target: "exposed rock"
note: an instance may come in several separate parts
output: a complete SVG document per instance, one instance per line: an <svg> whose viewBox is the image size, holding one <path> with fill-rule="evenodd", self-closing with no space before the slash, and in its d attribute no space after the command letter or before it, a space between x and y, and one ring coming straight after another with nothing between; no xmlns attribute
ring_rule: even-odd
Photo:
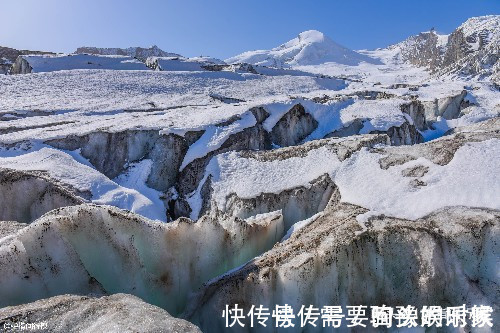
<svg viewBox="0 0 500 333"><path fill-rule="evenodd" d="M445 52L445 49L440 41L444 38L435 32L435 29L428 32L423 32L415 36L410 37L401 43L397 44L401 49L401 56L402 60L416 66L423 67L427 67L434 71L441 66L443 61L442 58Z"/></svg>
<svg viewBox="0 0 500 333"><path fill-rule="evenodd" d="M155 45L154 45L149 48L136 47L132 47L124 49L120 48L108 48L86 47L80 47L74 52L77 54L84 54L107 55L121 55L133 57L145 62L148 57L181 57L180 55L175 53L165 52Z"/></svg>
<svg viewBox="0 0 500 333"><path fill-rule="evenodd" d="M34 51L28 50L19 50L7 47L0 47L0 74L7 74L11 73L11 67L16 61L20 55L35 54L56 54L51 52ZM25 71L29 68L25 67ZM16 71L21 69L15 69Z"/></svg>
<svg viewBox="0 0 500 333"><path fill-rule="evenodd" d="M315 130L319 123L309 114L305 110L301 104L296 104L276 123L271 132L272 142L281 147L285 147L295 145L299 143Z"/></svg>
<svg viewBox="0 0 500 333"><path fill-rule="evenodd" d="M280 238L283 232L282 218L280 214L263 216L250 222L227 216L218 212L203 217L196 223L188 219L181 219L167 224L152 221L131 213L107 206L81 205L53 210L12 237L0 239L0 275L2 279L0 286L0 306L15 305L66 293L79 294L124 292L138 296L149 303L160 306L175 315L183 311L188 295L197 289L204 282L241 264L272 247Z"/></svg>
<svg viewBox="0 0 500 333"><path fill-rule="evenodd" d="M32 68L28 61L24 58L21 56L19 56L12 65L12 66L9 73L12 74L27 74L32 72Z"/></svg>
<svg viewBox="0 0 500 333"><path fill-rule="evenodd" d="M476 17L468 20L449 35L446 51L443 58L443 67L445 68L440 70L441 74L448 73L458 73L468 75L490 75L495 73L495 65L498 64L499 54L500 26L500 16L495 15L490 16Z"/></svg>
<svg viewBox="0 0 500 333"><path fill-rule="evenodd" d="M40 172L23 171L0 168L0 220L12 220L25 223L29 223L33 221L50 210L66 206L78 205L86 201L77 194L84 195L58 183L57 181Z"/></svg>
<svg viewBox="0 0 500 333"><path fill-rule="evenodd" d="M137 297L125 294L116 294L115 295L98 297L92 296L63 295L37 301L32 303L16 306L7 307L0 309L0 326L5 327L12 327L16 324L37 324L41 326L34 326L37 332L70 333L75 332L108 332L112 333L133 332L177 332L201 332L196 326L184 320L175 318L162 309L144 302Z"/></svg>
<svg viewBox="0 0 500 333"><path fill-rule="evenodd" d="M423 32L400 43L390 46L389 50L397 50L396 57L400 57L402 61L418 66L428 68L437 75L459 74L470 76L478 75L483 78L490 75L494 79L498 75L500 27L500 15L489 15L489 16L473 17L466 21L449 35L439 35L432 29L428 32Z"/></svg>

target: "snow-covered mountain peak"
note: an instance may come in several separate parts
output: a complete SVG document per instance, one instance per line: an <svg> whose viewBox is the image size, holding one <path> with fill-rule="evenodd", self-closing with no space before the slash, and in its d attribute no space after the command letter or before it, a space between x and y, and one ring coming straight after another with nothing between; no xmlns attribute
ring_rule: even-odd
<svg viewBox="0 0 500 333"><path fill-rule="evenodd" d="M315 30L310 30L302 32L298 36L298 37L290 41L289 42L289 43L298 41L299 44L304 45L315 43L321 43L325 41L325 39L329 39L322 32Z"/></svg>
<svg viewBox="0 0 500 333"><path fill-rule="evenodd" d="M459 29L467 36L475 33L479 31L486 30L494 32L498 35L500 27L500 15L488 15L486 16L482 16L469 18L469 19L459 26L457 30Z"/></svg>
<svg viewBox="0 0 500 333"><path fill-rule="evenodd" d="M266 50L248 51L226 60L227 63L248 63L258 65L277 67L285 67L309 65L316 65L330 62L348 65L356 65L362 62L374 63L378 63L378 60L356 52L338 44L318 30L309 30L301 33L295 38L277 47L270 50Z"/></svg>

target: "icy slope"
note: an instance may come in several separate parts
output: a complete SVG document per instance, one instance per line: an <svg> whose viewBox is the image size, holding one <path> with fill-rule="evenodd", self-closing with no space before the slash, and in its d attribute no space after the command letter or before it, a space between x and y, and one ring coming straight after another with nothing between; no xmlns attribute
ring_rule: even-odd
<svg viewBox="0 0 500 333"><path fill-rule="evenodd" d="M296 313L306 304L318 307L334 304L342 305L345 316L345 305L360 304L368 306L379 306L383 304L391 306L411 304L417 308L430 304L444 307L462 303L469 307L479 304L493 306L493 323L498 322L498 289L499 277L495 268L500 253L497 245L500 238L499 211L458 207L443 209L416 221L410 221L382 216L373 217L364 232L355 218L364 212L364 208L346 204L328 206L320 216L316 216L287 240L238 269L209 282L189 306L183 316L207 332L224 331L224 319L219 314L226 304L233 308L236 303L246 314L253 303L273 310L276 304L292 306ZM255 325L249 332L276 332L273 317L267 326ZM292 319L294 326L282 331L291 332L303 332L298 315ZM359 332L355 329L346 327L350 322L342 318L340 331ZM331 332L333 327L322 327L318 321L318 327L311 332ZM247 316L241 320L247 326L251 326ZM397 332L395 319L390 332ZM485 327L484 332L494 332L494 328Z"/></svg>
<svg viewBox="0 0 500 333"><path fill-rule="evenodd" d="M233 218L219 212L202 218L196 222L183 218L171 223L154 222L132 213L108 206L98 206L85 204L51 211L33 223L16 233L0 239L0 307L20 304L61 294L72 293L78 294L129 293L140 297L149 303L160 306L176 316L183 311L189 295L200 287L202 283L244 263L271 248L280 238L284 231L280 212L260 216L250 221Z"/></svg>
<svg viewBox="0 0 500 333"><path fill-rule="evenodd" d="M295 38L277 47L270 50L265 50L249 51L225 60L228 63L246 63L269 66L278 68L299 65L315 65L328 62L332 62L347 65L357 65L362 62L372 63L374 64L379 63L379 61L346 48L336 43L319 31L314 30L310 30L301 33Z"/></svg>

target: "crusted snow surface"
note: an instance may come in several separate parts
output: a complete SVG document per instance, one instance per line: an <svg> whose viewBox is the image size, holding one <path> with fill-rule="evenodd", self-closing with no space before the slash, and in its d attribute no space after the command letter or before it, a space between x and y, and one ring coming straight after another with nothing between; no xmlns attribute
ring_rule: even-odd
<svg viewBox="0 0 500 333"><path fill-rule="evenodd" d="M84 70L5 76L0 77L0 114L4 113L18 118L7 122L0 122L0 133L9 128L9 133L0 135L0 142L11 142L65 137L72 134L81 135L102 129L113 132L129 129L157 129L180 134L190 130L202 130L208 126L225 121L234 116L243 114L254 106L288 99L289 95L342 89L345 85L344 81L336 79L325 79L308 76L270 76L251 74L241 74L230 72L180 72ZM215 101L209 96L213 94L250 101L236 105ZM32 117L33 110L47 114L47 117ZM30 128L30 130L11 131L12 128Z"/></svg>
<svg viewBox="0 0 500 333"><path fill-rule="evenodd" d="M328 62L340 64L353 65L363 62L372 63L379 63L379 60L361 54L346 48L336 43L319 31L313 30L309 30L301 33L295 38L277 47L270 50L265 50L249 51L226 60L227 63L246 63L277 67L287 67L291 65L311 65Z"/></svg>
<svg viewBox="0 0 500 333"><path fill-rule="evenodd" d="M450 162L443 166L435 164L423 157L397 166L392 166L385 170L381 168L379 161L383 156L363 149L339 167L335 175L335 183L339 188L343 201L364 207L384 215L408 219L415 219L423 217L433 211L449 206L463 206L500 209L500 202L498 198L498 188L500 188L500 178L496 175L500 174L500 139L491 139L480 142L470 142L459 148ZM415 178L402 176L403 170L417 166L428 168L428 172L418 178L422 185L418 186L413 185Z"/></svg>
<svg viewBox="0 0 500 333"><path fill-rule="evenodd" d="M443 165L436 164L422 155L399 165L382 168L380 160L384 158L385 154L365 148L341 162L334 151L328 145L313 149L299 156L288 157L282 152L284 158L279 158L280 154L268 159L245 157L236 152L221 154L212 158L206 170L204 178L189 200L193 208L192 218L196 218L202 205L202 189L206 180L210 179L211 193L210 197L222 211L226 210L227 199L231 193L242 199L255 198L263 193L279 193L302 186L308 188L311 181L327 173L338 188L342 201L361 206L372 211L371 215L378 214L413 220L424 216L433 211L449 206L463 206L500 209L497 190L500 185L500 180L496 175L500 174L500 140L495 138L479 142L469 142L458 148L450 162ZM437 147L439 141L429 144ZM390 155L391 149L397 148L388 148L386 153ZM436 153L445 156L445 152Z"/></svg>
<svg viewBox="0 0 500 333"><path fill-rule="evenodd" d="M311 181L326 173L332 168L340 163L335 153L331 152L326 146L321 148L308 152L306 158L292 157L288 159L260 162L254 159L238 157L238 153L233 152L219 155L212 160L207 168L207 174L212 175L212 184L216 197L216 201L219 207L223 208L225 203L226 196L231 193L235 193L241 198L251 198L261 193L279 193L285 190L301 185L307 187Z"/></svg>
<svg viewBox="0 0 500 333"><path fill-rule="evenodd" d="M111 205L137 213L154 220L166 221L165 207L160 199L160 192L150 188L145 185L146 180L150 172L151 166L151 160L144 160L130 167L128 171L113 181L90 166L78 162L73 156L79 155L78 152L67 153L53 148L45 147L35 147L34 151L10 150L0 152L0 167L9 168L17 170L46 171L52 178L81 192L91 192L93 203ZM18 156L2 157L2 156L14 155ZM80 155L80 160L85 160Z"/></svg>
<svg viewBox="0 0 500 333"><path fill-rule="evenodd" d="M206 169L204 178L197 189L189 199L193 211L191 217L197 219L201 205L201 188L210 175L214 198L219 209L225 210L227 196L232 193L236 194L239 198L252 198L262 193L277 193L299 186L310 187L310 182L327 173L340 163L336 154L327 147L322 147L307 153L306 157L293 157L281 160L261 161L251 158L246 158L235 152L220 154L212 158Z"/></svg>

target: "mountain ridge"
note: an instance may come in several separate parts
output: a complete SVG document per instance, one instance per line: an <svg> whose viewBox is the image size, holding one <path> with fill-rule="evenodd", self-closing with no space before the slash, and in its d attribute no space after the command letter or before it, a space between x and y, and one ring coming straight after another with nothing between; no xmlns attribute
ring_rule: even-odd
<svg viewBox="0 0 500 333"><path fill-rule="evenodd" d="M155 45L148 48L139 47L117 48L110 48L88 47L78 47L74 54L81 54L83 53L97 55L121 55L133 57L145 61L149 57L180 57L182 56L176 53L168 52L164 51L157 46Z"/></svg>

